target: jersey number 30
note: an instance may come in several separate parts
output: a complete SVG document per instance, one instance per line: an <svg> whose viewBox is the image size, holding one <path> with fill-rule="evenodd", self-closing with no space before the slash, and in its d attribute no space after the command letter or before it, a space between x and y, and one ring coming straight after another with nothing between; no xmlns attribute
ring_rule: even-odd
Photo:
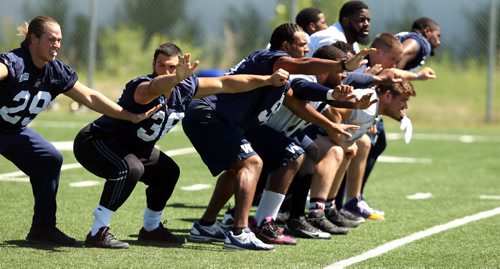
<svg viewBox="0 0 500 269"><path fill-rule="evenodd" d="M184 117L184 113L174 112L170 114L168 118L162 131L163 122L165 121L165 111L159 111L149 118L154 121L150 127L148 131L142 127L137 130L137 136L144 141L149 142L161 137L167 133L171 129Z"/></svg>

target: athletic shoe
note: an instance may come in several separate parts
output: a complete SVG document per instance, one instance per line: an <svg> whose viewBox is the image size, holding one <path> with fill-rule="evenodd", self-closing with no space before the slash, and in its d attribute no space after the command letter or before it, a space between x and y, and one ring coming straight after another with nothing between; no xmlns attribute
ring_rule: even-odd
<svg viewBox="0 0 500 269"><path fill-rule="evenodd" d="M371 213L365 209L360 207L359 205L360 199L358 198L353 198L345 204L344 203L343 209L344 209L349 212L356 216L362 217L366 219L375 220L382 220L385 218L384 217L375 213Z"/></svg>
<svg viewBox="0 0 500 269"><path fill-rule="evenodd" d="M94 237L91 234L91 232L89 232L84 243L85 247L105 248L122 249L126 249L130 248L128 243L117 240L113 234L109 233L109 227L101 227Z"/></svg>
<svg viewBox="0 0 500 269"><path fill-rule="evenodd" d="M325 210L325 215L329 221L336 225L336 226L343 227L354 228L359 226L362 222L357 221L349 219L345 217L335 208L331 209Z"/></svg>
<svg viewBox="0 0 500 269"><path fill-rule="evenodd" d="M43 228L38 228L32 227L27 235L26 240L31 243L42 244L46 244L69 245L75 245L77 241L73 238L68 236L61 231L57 227Z"/></svg>
<svg viewBox="0 0 500 269"><path fill-rule="evenodd" d="M385 214L385 212L381 210L374 209L369 206L365 200L360 200L358 204L358 206L365 209L371 213L374 213L378 215L384 216Z"/></svg>
<svg viewBox="0 0 500 269"><path fill-rule="evenodd" d="M222 228L226 230L226 231L231 229L233 227L234 219L234 208L232 208L228 207L228 208L224 214L222 222L219 224ZM254 228L256 226L256 222L254 221L253 217L249 216L248 218L249 226L252 227L252 224ZM253 221L254 223L251 222Z"/></svg>
<svg viewBox="0 0 500 269"><path fill-rule="evenodd" d="M224 214L222 222L220 225L223 228L227 230L228 230L233 226L234 220L234 215L233 217L234 212L234 208L228 207L228 208Z"/></svg>
<svg viewBox="0 0 500 269"><path fill-rule="evenodd" d="M325 215L323 210L317 210L319 211L314 211L309 213L307 220L310 224L319 229L325 232L327 232L331 234L343 235L348 233L348 229L347 228L339 227L334 224L327 219Z"/></svg>
<svg viewBox="0 0 500 269"><path fill-rule="evenodd" d="M164 227L162 223L160 223L158 228L155 228L157 229L151 231L147 231L143 228L141 228L140 232L139 230L138 241L146 241L157 242L168 243L181 244L186 243L186 239L183 237L172 234L170 230L168 228Z"/></svg>
<svg viewBox="0 0 500 269"><path fill-rule="evenodd" d="M199 223L200 222L195 222L193 225L192 230L191 228L189 239L193 241L200 242L211 242L215 241L222 242L224 241L226 237L226 233L219 223L217 222L210 226L204 226Z"/></svg>
<svg viewBox="0 0 500 269"><path fill-rule="evenodd" d="M253 250L270 251L274 251L275 247L271 245L266 244L256 237L254 233L248 228L244 228L240 235L234 235L233 231L229 231L226 238L224 242L224 249L237 250Z"/></svg>
<svg viewBox="0 0 500 269"><path fill-rule="evenodd" d="M349 220L355 221L360 223L364 223L365 221L366 220L362 217L361 217L354 215L348 211L342 208L339 212L342 216Z"/></svg>
<svg viewBox="0 0 500 269"><path fill-rule="evenodd" d="M285 225L288 232L298 237L304 238L317 239L331 239L331 234L324 232L317 228L316 228L309 223L303 215L298 218L294 218L292 217L288 219L286 225Z"/></svg>
<svg viewBox="0 0 500 269"><path fill-rule="evenodd" d="M359 198L353 198L343 205L343 209L351 213L356 216L362 217L366 219L368 219L370 216L370 211L369 213L366 209L360 208L358 204L360 200Z"/></svg>
<svg viewBox="0 0 500 269"><path fill-rule="evenodd" d="M283 230L275 223L271 216L267 216L262 222L261 226L251 229L257 237L265 243L270 244L296 245L296 240L292 237L283 234Z"/></svg>
<svg viewBox="0 0 500 269"><path fill-rule="evenodd" d="M290 213L288 212L279 212L275 220L276 224L277 224L281 226L285 225L287 221L290 216Z"/></svg>

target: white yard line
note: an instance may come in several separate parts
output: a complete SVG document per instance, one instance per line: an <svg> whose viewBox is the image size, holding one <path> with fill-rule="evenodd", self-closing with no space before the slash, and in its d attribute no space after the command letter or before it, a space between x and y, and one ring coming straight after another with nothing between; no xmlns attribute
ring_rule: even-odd
<svg viewBox="0 0 500 269"><path fill-rule="evenodd" d="M19 182L29 182L29 180L24 173L20 171L15 171L17 172L12 172L8 173L0 174L0 181ZM167 155L172 156L184 155L194 153L197 151L194 148L191 147L187 148L183 148L165 151L164 151ZM61 170L62 171L79 168L83 167L78 163L72 163L70 164L66 164L62 165ZM72 150L72 142L57 142L53 144L61 151L61 147L66 148L70 147ZM71 143L71 146L68 144Z"/></svg>
<svg viewBox="0 0 500 269"><path fill-rule="evenodd" d="M456 219L445 224L435 226L426 230L412 234L403 238L392 241L358 255L332 264L324 268L332 269L335 268L342 268L362 262L371 258L379 256L399 247L403 246L417 240L451 229L482 219L491 217L500 214L500 207L491 210L485 211L459 219Z"/></svg>
<svg viewBox="0 0 500 269"><path fill-rule="evenodd" d="M485 142L493 142L500 143L500 136L491 136L477 135L455 134L434 134L418 133L414 133L412 137L416 140L422 140L445 141L456 141L464 143ZM387 140L402 140L404 137L404 133L386 133Z"/></svg>

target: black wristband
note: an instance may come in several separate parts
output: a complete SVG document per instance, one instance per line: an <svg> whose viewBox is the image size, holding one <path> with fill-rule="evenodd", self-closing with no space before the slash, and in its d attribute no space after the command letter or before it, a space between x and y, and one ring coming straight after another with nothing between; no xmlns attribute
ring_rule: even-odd
<svg viewBox="0 0 500 269"><path fill-rule="evenodd" d="M348 71L348 70L345 64L346 64L346 60L342 60L340 61L341 65L343 71Z"/></svg>

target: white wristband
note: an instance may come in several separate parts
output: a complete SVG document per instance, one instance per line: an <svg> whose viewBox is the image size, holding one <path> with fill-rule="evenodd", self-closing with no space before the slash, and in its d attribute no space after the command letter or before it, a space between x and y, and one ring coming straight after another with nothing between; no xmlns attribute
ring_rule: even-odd
<svg viewBox="0 0 500 269"><path fill-rule="evenodd" d="M336 100L333 98L333 94L334 90L332 89L330 89L327 93L326 99L329 100Z"/></svg>

